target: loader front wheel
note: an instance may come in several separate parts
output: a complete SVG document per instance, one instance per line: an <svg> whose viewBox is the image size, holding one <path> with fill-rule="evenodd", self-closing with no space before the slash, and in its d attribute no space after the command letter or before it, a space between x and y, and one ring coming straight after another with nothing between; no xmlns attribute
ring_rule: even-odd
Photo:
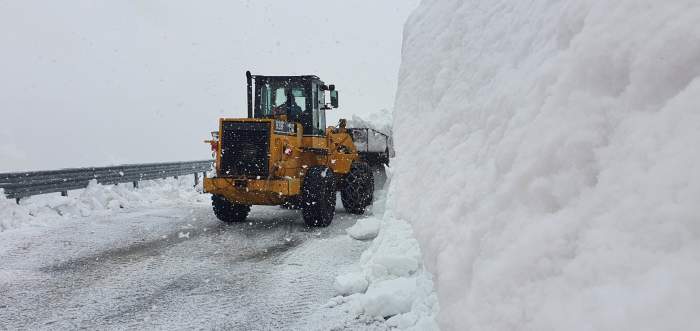
<svg viewBox="0 0 700 331"><path fill-rule="evenodd" d="M218 195L212 195L212 204L214 213L218 219L222 221L227 223L236 222L243 222L247 217L250 211L250 206L248 205L236 204L231 202L222 196Z"/></svg>
<svg viewBox="0 0 700 331"><path fill-rule="evenodd" d="M343 186L341 190L341 199L344 207L347 212L353 214L363 214L367 207L371 205L373 201L374 185L374 180L372 171L368 164L363 162L353 162L349 173L345 176Z"/></svg>
<svg viewBox="0 0 700 331"><path fill-rule="evenodd" d="M301 207L304 220L307 226L319 226L324 227L330 225L334 216L336 198L335 175L330 168L323 166L317 166L308 170L304 178L302 186L302 194Z"/></svg>

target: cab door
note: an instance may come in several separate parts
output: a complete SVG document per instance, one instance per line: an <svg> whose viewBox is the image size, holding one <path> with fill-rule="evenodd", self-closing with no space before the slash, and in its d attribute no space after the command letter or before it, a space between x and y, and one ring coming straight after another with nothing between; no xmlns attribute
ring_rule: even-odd
<svg viewBox="0 0 700 331"><path fill-rule="evenodd" d="M324 92L321 88L321 84L317 82L312 82L311 90L312 94L311 101L311 105L313 118L312 123L312 131L311 135L318 136L325 136L326 125L325 112L322 108L325 103L324 101L325 99Z"/></svg>

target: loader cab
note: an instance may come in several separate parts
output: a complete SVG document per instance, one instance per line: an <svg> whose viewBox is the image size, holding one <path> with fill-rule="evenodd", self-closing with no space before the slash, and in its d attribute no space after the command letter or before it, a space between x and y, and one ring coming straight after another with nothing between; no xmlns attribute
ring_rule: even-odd
<svg viewBox="0 0 700 331"><path fill-rule="evenodd" d="M272 118L276 119L285 118L290 122L301 123L304 136L321 136L325 135L326 126L325 111L332 108L337 108L337 92L332 84L329 88L316 76L311 75L301 76L270 76L252 75L247 71L248 85L248 118ZM326 104L326 93L334 99L332 105Z"/></svg>

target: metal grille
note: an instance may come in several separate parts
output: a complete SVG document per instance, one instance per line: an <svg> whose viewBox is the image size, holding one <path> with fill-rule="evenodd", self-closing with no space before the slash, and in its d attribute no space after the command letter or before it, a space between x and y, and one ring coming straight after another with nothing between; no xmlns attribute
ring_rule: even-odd
<svg viewBox="0 0 700 331"><path fill-rule="evenodd" d="M224 122L221 135L221 154L220 176L256 176L267 177L269 173L269 158L270 122Z"/></svg>

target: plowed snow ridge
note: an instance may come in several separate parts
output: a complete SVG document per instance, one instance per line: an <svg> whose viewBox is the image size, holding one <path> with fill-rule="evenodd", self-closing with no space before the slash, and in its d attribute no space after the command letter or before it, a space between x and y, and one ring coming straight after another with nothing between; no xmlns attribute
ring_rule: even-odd
<svg viewBox="0 0 700 331"><path fill-rule="evenodd" d="M652 1L476 0L424 0L405 25L403 52L394 117L395 162L389 205L397 217L410 221L421 244L428 269L434 273L441 308L440 325L449 330L700 330L700 209L700 148L700 78L700 3L693 0Z"/></svg>

